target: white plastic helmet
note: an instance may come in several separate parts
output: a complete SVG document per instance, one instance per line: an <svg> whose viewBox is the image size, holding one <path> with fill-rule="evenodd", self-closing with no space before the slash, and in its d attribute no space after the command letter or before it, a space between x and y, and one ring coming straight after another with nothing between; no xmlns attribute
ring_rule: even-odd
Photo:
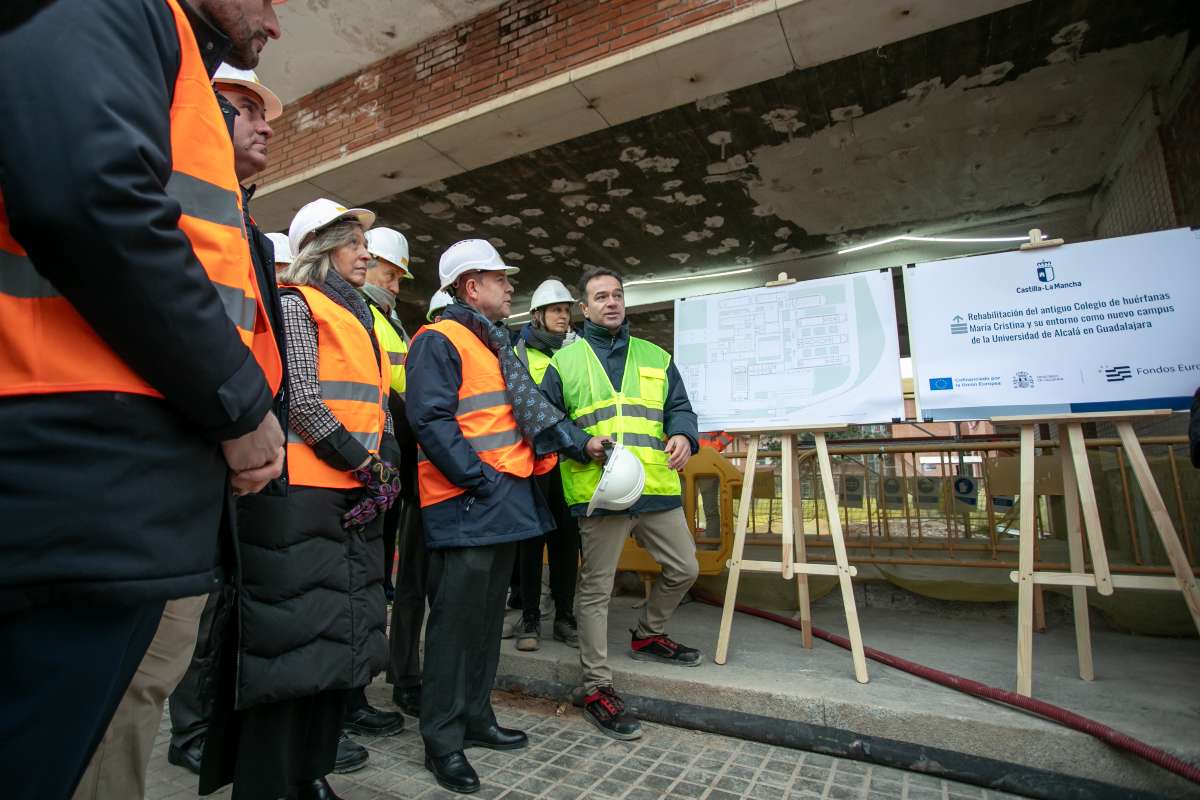
<svg viewBox="0 0 1200 800"><path fill-rule="evenodd" d="M645 470L639 459L631 452L618 443L614 445L608 456L599 482L587 507L586 516L590 516L595 509L622 511L628 509L641 497L645 483Z"/></svg>
<svg viewBox="0 0 1200 800"><path fill-rule="evenodd" d="M272 242L274 249L274 263L285 263L290 264L293 260L287 235L282 233L272 232L265 235Z"/></svg>
<svg viewBox="0 0 1200 800"><path fill-rule="evenodd" d="M280 99L269 89L262 84L253 70L242 70L223 62L218 68L213 79L213 84L224 84L243 87L259 97L263 104L265 112L265 117L268 122L281 116L283 109Z"/></svg>
<svg viewBox="0 0 1200 800"><path fill-rule="evenodd" d="M430 300L426 318L428 322L433 322L433 318L448 306L453 303L453 299L449 294L444 291L439 290L433 294Z"/></svg>
<svg viewBox="0 0 1200 800"><path fill-rule="evenodd" d="M382 258L403 270L405 279L412 279L413 277L409 268L409 247L406 237L402 234L392 229L384 227L379 227L367 231L366 238L368 252L377 257Z"/></svg>
<svg viewBox="0 0 1200 800"><path fill-rule="evenodd" d="M561 281L556 279L549 279L540 284L532 295L530 306L530 313L546 306L559 303L573 303L574 301L569 291Z"/></svg>
<svg viewBox="0 0 1200 800"><path fill-rule="evenodd" d="M332 223L342 219L354 219L362 225L364 230L369 229L376 219L375 213L361 208L347 208L328 199L322 198L309 202L297 212L290 225L288 235L290 250L294 258L298 255L306 242L308 236Z"/></svg>
<svg viewBox="0 0 1200 800"><path fill-rule="evenodd" d="M439 272L440 288L444 290L453 285L458 278L465 273L473 271L497 271L504 270L506 275L516 274L520 269L505 264L496 250L488 241L480 239L468 239L457 242L449 247L442 255L439 261Z"/></svg>

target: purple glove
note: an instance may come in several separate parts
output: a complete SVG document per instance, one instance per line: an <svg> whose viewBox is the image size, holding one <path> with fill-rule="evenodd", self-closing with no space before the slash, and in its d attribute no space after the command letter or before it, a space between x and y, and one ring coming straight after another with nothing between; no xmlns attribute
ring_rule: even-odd
<svg viewBox="0 0 1200 800"><path fill-rule="evenodd" d="M364 485L367 496L343 515L343 527L348 528L367 524L380 514L386 512L394 503L399 496L401 489L400 473L395 468L373 455L367 465L352 472L353 476Z"/></svg>

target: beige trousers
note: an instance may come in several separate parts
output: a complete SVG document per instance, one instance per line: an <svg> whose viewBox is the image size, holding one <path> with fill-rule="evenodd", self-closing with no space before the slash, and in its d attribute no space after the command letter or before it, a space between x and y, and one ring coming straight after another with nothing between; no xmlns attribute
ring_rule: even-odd
<svg viewBox="0 0 1200 800"><path fill-rule="evenodd" d="M168 600L155 635L116 711L73 796L73 800L135 800L144 796L146 774L154 742L162 719L165 700L182 679L190 663L196 643L200 617L208 595Z"/></svg>
<svg viewBox="0 0 1200 800"><path fill-rule="evenodd" d="M578 613L577 619L584 689L590 693L600 686L612 684L612 671L608 664L608 611L616 570L625 541L630 534L663 568L653 586L638 623L637 635L641 637L663 633L666 625L679 603L698 575L695 545L682 508L639 515L616 515L579 518L582 554L577 595Z"/></svg>

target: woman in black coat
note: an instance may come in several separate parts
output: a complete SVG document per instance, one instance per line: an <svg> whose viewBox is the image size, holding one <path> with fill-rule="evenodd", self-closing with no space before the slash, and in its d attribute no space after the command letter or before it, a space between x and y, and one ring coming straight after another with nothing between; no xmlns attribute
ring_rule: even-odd
<svg viewBox="0 0 1200 800"><path fill-rule="evenodd" d="M234 800L289 798L337 800L325 777L332 770L346 706L352 691L365 685L387 665L386 606L383 590L382 518L400 491L398 472L376 455L384 437L392 434L386 409L388 380L372 330L372 317L358 291L370 261L363 234L375 216L366 210L348 210L317 200L298 213L289 235L300 254L280 275L282 316L288 352L289 492L286 497L247 496L239 502L239 553L241 564L236 641L225 645L226 668L236 672L235 691L218 700L203 762L200 791L207 794L232 780Z"/></svg>

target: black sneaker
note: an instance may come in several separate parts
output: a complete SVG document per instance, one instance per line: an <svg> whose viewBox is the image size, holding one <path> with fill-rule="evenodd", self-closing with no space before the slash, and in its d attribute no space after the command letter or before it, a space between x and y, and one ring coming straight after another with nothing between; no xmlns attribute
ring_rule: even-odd
<svg viewBox="0 0 1200 800"><path fill-rule="evenodd" d="M557 618L554 623L553 628L553 638L558 641L562 642L573 648L579 648L577 624L573 616L568 616L561 618Z"/></svg>
<svg viewBox="0 0 1200 800"><path fill-rule="evenodd" d="M393 687L392 696L393 703L398 707L406 714L410 716L419 718L420 714L421 696L421 685L413 687Z"/></svg>
<svg viewBox="0 0 1200 800"><path fill-rule="evenodd" d="M526 618L522 620L516 634L516 649L520 651L537 651L540 647L540 621Z"/></svg>
<svg viewBox="0 0 1200 800"><path fill-rule="evenodd" d="M602 686L592 693L584 697L584 717L608 736L620 740L632 740L639 739L642 733L639 721L627 711L624 701L619 697L611 686Z"/></svg>
<svg viewBox="0 0 1200 800"><path fill-rule="evenodd" d="M636 660L661 662L678 666L693 667L699 666L702 660L702 655L698 650L684 646L674 641L664 634L660 634L642 638L637 637L636 630L631 630L631 657Z"/></svg>
<svg viewBox="0 0 1200 800"><path fill-rule="evenodd" d="M350 739L344 730L339 735L333 772L337 774L344 774L356 771L365 767L369 757L368 749Z"/></svg>

